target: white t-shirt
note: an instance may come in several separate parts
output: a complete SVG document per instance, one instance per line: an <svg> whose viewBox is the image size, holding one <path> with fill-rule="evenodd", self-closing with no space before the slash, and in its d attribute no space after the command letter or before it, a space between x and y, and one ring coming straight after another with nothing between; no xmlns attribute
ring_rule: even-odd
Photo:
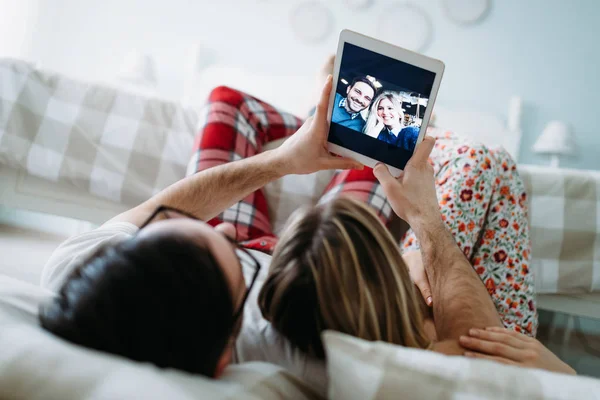
<svg viewBox="0 0 600 400"><path fill-rule="evenodd" d="M327 379L325 366L323 361L311 358L291 346L289 342L272 327L270 323L263 318L256 299L267 276L272 256L253 250L249 250L261 265L260 273L245 305L243 323L241 332L236 342L235 353L235 362L264 361L280 365L299 377L325 396L327 389ZM137 226L126 222L116 222L106 224L94 230L69 238L56 249L44 267L41 279L41 286L55 292L59 290L65 280L76 266L100 247L109 243L117 243L131 238L138 230ZM254 272L251 266L243 264L244 277L249 285Z"/></svg>

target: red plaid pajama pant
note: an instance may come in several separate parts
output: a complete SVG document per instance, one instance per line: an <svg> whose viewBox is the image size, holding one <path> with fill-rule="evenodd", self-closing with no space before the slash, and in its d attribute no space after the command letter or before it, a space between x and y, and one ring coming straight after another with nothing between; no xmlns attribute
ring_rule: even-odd
<svg viewBox="0 0 600 400"><path fill-rule="evenodd" d="M525 189L511 158L503 149L491 150L482 145L466 142L449 133L443 133L437 140L430 161L434 167L438 197L443 218L461 248L486 286L506 327L534 336L537 328L537 315L534 299L533 278L529 268L530 248ZM264 144L291 135L298 130L303 121L251 96L227 87L218 87L212 91L202 116L203 120L194 144L194 150L189 169L192 173L260 153ZM271 253L278 239L272 232L264 189L259 189L208 222L214 226L222 222L230 222L236 227L238 238L246 247ZM370 167L363 170L338 171L325 190L320 201L326 201L341 195L350 195L363 201L372 207L386 225L392 220L392 209ZM409 230L402 239L400 244L402 251L419 249L413 230Z"/></svg>

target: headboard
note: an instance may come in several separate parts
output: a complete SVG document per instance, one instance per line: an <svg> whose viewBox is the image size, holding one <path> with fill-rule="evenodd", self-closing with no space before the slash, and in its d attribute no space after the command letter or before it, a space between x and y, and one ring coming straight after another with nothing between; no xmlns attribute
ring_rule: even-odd
<svg viewBox="0 0 600 400"><path fill-rule="evenodd" d="M511 155L515 161L518 161L522 131L521 126L521 99L515 96L511 98L508 106L507 119L492 113L471 110L451 109L436 104L434 111L434 119L433 123L437 127L453 131L461 135L490 146L503 146Z"/></svg>

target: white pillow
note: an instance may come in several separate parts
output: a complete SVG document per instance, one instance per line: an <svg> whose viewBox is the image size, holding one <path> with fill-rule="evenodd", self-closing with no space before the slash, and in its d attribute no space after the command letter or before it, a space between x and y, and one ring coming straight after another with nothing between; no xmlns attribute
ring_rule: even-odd
<svg viewBox="0 0 600 400"><path fill-rule="evenodd" d="M366 400L395 398L410 399L561 399L583 399L600 393L600 380L554 373L545 371L508 366L485 360L471 360L464 357L452 357L429 351L413 349L381 342L370 342L335 332L327 331L324 336L328 362L329 388L329 398L349 400L355 399Z"/></svg>
<svg viewBox="0 0 600 400"><path fill-rule="evenodd" d="M289 112L299 117L305 117L310 109L316 104L316 84L311 70L305 75L258 74L241 68L221 65L213 65L203 70L200 74L195 76L185 83L183 103L194 108L198 108L204 105L212 89L219 86L228 86L242 91L268 103L278 109Z"/></svg>
<svg viewBox="0 0 600 400"><path fill-rule="evenodd" d="M230 367L222 379L214 380L173 370L161 370L149 364L133 362L122 358L78 347L57 338L41 329L37 321L37 310L40 303L50 298L52 293L35 286L0 275L0 398L55 399L109 399L124 398L163 399L232 399L245 398L249 399L318 398L308 387L277 366L264 363L251 363Z"/></svg>

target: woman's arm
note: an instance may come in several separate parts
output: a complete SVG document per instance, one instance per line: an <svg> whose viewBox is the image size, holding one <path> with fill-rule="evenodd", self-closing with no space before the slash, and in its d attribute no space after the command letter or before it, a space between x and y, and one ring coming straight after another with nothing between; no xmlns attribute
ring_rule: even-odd
<svg viewBox="0 0 600 400"><path fill-rule="evenodd" d="M478 329L471 329L468 336L461 336L459 341L462 346L470 350L464 353L468 357L491 360L510 365L515 365L525 367L545 369L550 371L575 375L576 371L561 360L548 349L535 339L511 330L495 327L489 327L484 330Z"/></svg>

